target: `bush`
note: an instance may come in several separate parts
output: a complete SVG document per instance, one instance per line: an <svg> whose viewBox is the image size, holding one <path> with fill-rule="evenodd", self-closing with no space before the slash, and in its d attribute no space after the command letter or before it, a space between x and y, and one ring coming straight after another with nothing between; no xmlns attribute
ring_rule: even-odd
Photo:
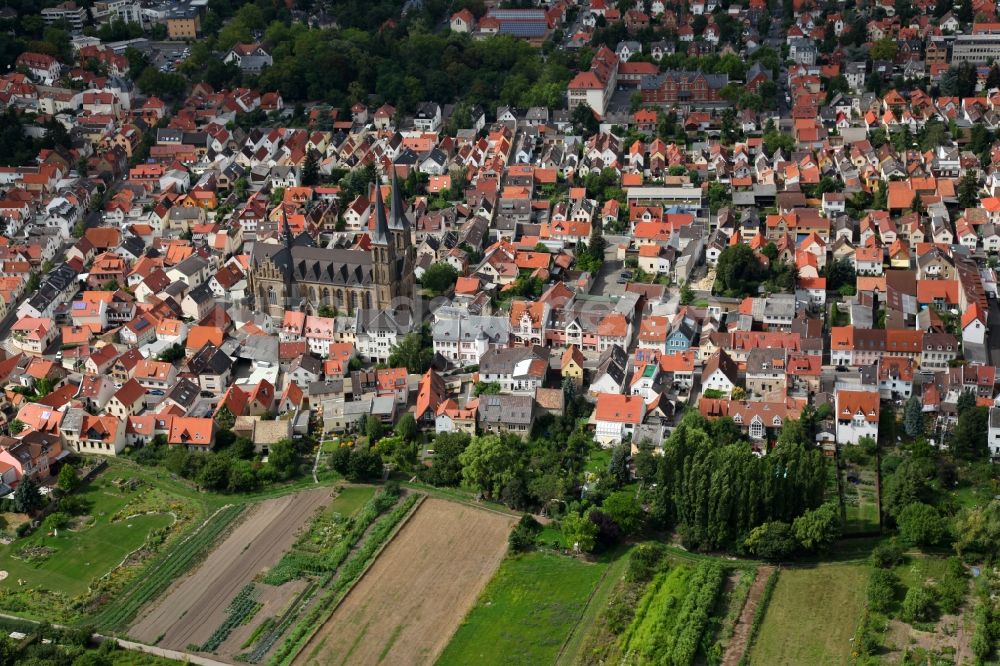
<svg viewBox="0 0 1000 666"><path fill-rule="evenodd" d="M525 513L509 536L509 546L512 551L517 552L522 552L527 550L533 546L536 538L542 527L535 518Z"/></svg>
<svg viewBox="0 0 1000 666"><path fill-rule="evenodd" d="M937 613L937 609L934 597L930 590L925 587L913 587L908 590L902 604L901 613L901 618L905 621L912 624L918 622L928 622L934 620Z"/></svg>
<svg viewBox="0 0 1000 666"><path fill-rule="evenodd" d="M897 517L897 522L902 539L911 545L924 547L936 545L942 541L946 533L946 523L935 507L919 502L915 502L906 506Z"/></svg>
<svg viewBox="0 0 1000 666"><path fill-rule="evenodd" d="M866 589L866 593L868 608L878 613L887 613L894 603L898 582L898 578L892 571L878 568L873 568L870 573Z"/></svg>
<svg viewBox="0 0 1000 666"><path fill-rule="evenodd" d="M662 568L666 552L666 547L659 543L640 544L631 551L625 575L626 582L645 582L651 580Z"/></svg>
<svg viewBox="0 0 1000 666"><path fill-rule="evenodd" d="M763 559L771 561L781 560L789 556L797 549L798 545L792 526L780 521L766 523L752 530L746 540L745 545L749 552Z"/></svg>
<svg viewBox="0 0 1000 666"><path fill-rule="evenodd" d="M941 610L946 613L955 613L961 605L968 590L967 574L961 560L957 557L951 557L948 561L946 570L940 581L933 587L937 597L937 602Z"/></svg>
<svg viewBox="0 0 1000 666"><path fill-rule="evenodd" d="M897 539L893 538L888 541L880 543L872 550L869 560L872 566L888 569L903 563L904 559L904 549L901 543Z"/></svg>

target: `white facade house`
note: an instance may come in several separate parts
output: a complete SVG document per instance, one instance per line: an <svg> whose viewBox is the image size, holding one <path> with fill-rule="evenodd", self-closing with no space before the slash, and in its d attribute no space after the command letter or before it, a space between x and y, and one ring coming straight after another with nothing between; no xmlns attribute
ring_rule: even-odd
<svg viewBox="0 0 1000 666"><path fill-rule="evenodd" d="M987 442L991 461L995 462L1000 460L1000 407L990 407L989 414L988 437Z"/></svg>
<svg viewBox="0 0 1000 666"><path fill-rule="evenodd" d="M865 436L877 440L880 409L880 396L877 391L855 390L838 390L836 396L836 428L837 442L841 444L849 443L856 444Z"/></svg>

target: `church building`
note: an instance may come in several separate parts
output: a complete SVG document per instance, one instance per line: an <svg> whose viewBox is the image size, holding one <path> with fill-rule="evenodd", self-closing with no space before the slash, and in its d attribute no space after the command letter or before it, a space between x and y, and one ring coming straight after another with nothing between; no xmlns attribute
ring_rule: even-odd
<svg viewBox="0 0 1000 666"><path fill-rule="evenodd" d="M395 299L413 294L415 253L412 243L410 222L406 215L396 175L393 169L391 207L387 216L380 186L376 182L375 209L376 226L371 236L371 249L341 249L316 247L313 239L305 232L293 238L286 220L283 224L283 237L281 241L255 243L251 257L250 292L253 296L255 309L268 315L280 322L286 310L295 310L315 314L323 305L340 313L353 314L359 309L391 310Z"/></svg>

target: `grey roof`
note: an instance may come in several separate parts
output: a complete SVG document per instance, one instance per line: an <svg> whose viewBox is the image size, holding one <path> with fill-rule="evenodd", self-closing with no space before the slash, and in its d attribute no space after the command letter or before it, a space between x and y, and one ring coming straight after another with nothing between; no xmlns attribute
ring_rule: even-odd
<svg viewBox="0 0 1000 666"><path fill-rule="evenodd" d="M200 389L198 385L186 378L181 378L173 388L168 392L166 397L181 407L186 410L190 409L199 397Z"/></svg>
<svg viewBox="0 0 1000 666"><path fill-rule="evenodd" d="M487 424L510 425L531 425L533 416L534 404L534 396L512 395L486 395L481 398L478 409L478 415L479 421Z"/></svg>
<svg viewBox="0 0 1000 666"><path fill-rule="evenodd" d="M174 266L172 270L177 270L186 276L189 277L206 268L208 264L206 260L197 254L193 254L193 255Z"/></svg>
<svg viewBox="0 0 1000 666"><path fill-rule="evenodd" d="M783 348L755 348L750 350L747 356L746 369L748 375L754 374L771 373L785 374L786 368L786 350Z"/></svg>
<svg viewBox="0 0 1000 666"><path fill-rule="evenodd" d="M434 340L461 341L469 341L477 339L484 339L492 343L506 343L510 334L510 325L508 317L484 316L471 316L439 318L433 325L432 333Z"/></svg>
<svg viewBox="0 0 1000 666"><path fill-rule="evenodd" d="M617 385L622 385L626 378L626 371L628 363L628 356L626 351L618 345L612 345L602 353L594 377L599 378L607 373Z"/></svg>
<svg viewBox="0 0 1000 666"><path fill-rule="evenodd" d="M547 348L536 345L531 347L517 347L505 349L489 349L480 359L480 373L487 375L512 375L515 371L516 366L523 361L538 359L544 360L548 363L549 352Z"/></svg>
<svg viewBox="0 0 1000 666"><path fill-rule="evenodd" d="M199 375L204 374L221 375L230 371L233 363L232 359L212 343L206 343L202 348L191 357L187 364L190 371Z"/></svg>

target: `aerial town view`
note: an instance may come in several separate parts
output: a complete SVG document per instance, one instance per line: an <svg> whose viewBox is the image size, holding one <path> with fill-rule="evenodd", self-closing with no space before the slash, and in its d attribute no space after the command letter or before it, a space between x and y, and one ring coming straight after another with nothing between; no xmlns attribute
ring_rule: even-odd
<svg viewBox="0 0 1000 666"><path fill-rule="evenodd" d="M0 666L433 666L1000 666L1000 2L972 0L3 0L0 4Z"/></svg>

